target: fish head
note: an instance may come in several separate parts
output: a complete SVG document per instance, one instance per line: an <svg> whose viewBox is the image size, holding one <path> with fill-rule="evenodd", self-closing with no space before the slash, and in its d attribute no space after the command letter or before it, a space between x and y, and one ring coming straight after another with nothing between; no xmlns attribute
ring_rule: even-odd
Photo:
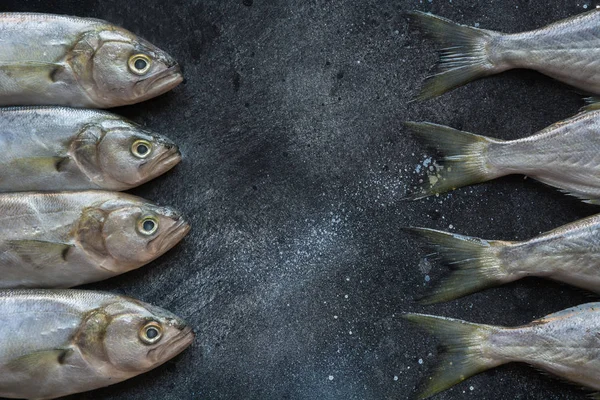
<svg viewBox="0 0 600 400"><path fill-rule="evenodd" d="M191 345L194 339L194 334L191 327L182 319L168 311L136 300L123 297L119 298L90 313L83 321L76 339L78 346L88 359L99 359L125 375L133 376L145 372L158 366L174 357Z"/></svg>
<svg viewBox="0 0 600 400"><path fill-rule="evenodd" d="M164 136L145 130L140 126L129 121L109 117L93 126L89 125L85 127L71 145L71 152L75 160L83 171L94 184L103 189L116 190L126 190L144 183L161 175L171 169L181 161L181 154L177 145Z"/></svg>
<svg viewBox="0 0 600 400"><path fill-rule="evenodd" d="M77 80L94 103L106 108L137 103L158 96L171 90L183 81L183 77L180 66L169 54L134 34L123 29L112 26L105 26L81 36L71 51L68 60Z"/></svg>
<svg viewBox="0 0 600 400"><path fill-rule="evenodd" d="M111 258L118 265L142 265L155 259L172 248L186 236L190 229L188 222L176 211L169 207L161 207L151 204L140 202L125 203L120 207L107 211L102 224L100 240L103 242L105 255Z"/></svg>

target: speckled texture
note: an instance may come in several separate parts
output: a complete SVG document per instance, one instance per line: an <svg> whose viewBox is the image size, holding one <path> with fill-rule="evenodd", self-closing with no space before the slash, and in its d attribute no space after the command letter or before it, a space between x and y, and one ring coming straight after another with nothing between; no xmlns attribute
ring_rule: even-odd
<svg viewBox="0 0 600 400"><path fill-rule="evenodd" d="M436 340L406 324L400 317L403 311L426 312L480 322L515 325L589 300L586 294L566 286L535 279L525 280L441 305L421 307L413 301L445 271L437 265L427 274L419 266L424 255L398 227L416 225L499 239L523 239L599 211L529 179L510 177L417 202L400 201L417 165L430 156L402 127L403 120L428 120L504 139L519 138L575 113L582 103L573 90L531 71L514 71L467 85L433 101L408 104L436 57L433 44L408 28L401 11L416 9L432 12L463 23L511 32L535 28L594 7L596 3L555 0L546 2L524 1L235 0L187 1L74 1L5 0L2 10L54 12L103 18L141 34L182 62L187 82L168 95L143 104L115 110L179 142L186 158L173 172L133 192L166 205L175 206L190 218L194 229L179 247L145 268L91 287L134 296L168 309L188 319L198 333L193 347L165 366L128 382L72 398L91 399L256 399L349 400L410 399L436 363ZM442 394L436 399L580 399L585 392L513 363L481 374Z"/></svg>

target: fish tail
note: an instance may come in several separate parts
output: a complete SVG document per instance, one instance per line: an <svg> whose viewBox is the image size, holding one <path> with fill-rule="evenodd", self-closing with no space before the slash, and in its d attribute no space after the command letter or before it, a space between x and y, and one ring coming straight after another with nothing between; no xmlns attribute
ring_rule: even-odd
<svg viewBox="0 0 600 400"><path fill-rule="evenodd" d="M460 187L483 182L504 175L500 171L487 162L487 157L489 145L494 142L501 142L486 137L454 129L446 126L425 122L406 122L405 125L416 137L427 145L436 149L445 155L443 164L436 172L429 175L428 180L424 182L419 192L415 193L408 198L413 199L419 199L434 194L449 191Z"/></svg>
<svg viewBox="0 0 600 400"><path fill-rule="evenodd" d="M482 345L489 341L489 337L499 328L493 326L476 324L460 320L430 315L407 313L403 317L441 340L443 349L441 359L432 377L428 380L419 396L420 399L425 399L449 388L476 374L497 366L505 362L487 357L482 352Z"/></svg>
<svg viewBox="0 0 600 400"><path fill-rule="evenodd" d="M499 241L489 241L479 238L466 236L425 228L406 228L409 232L425 241L427 246L431 248L442 261L455 268L432 292L419 300L423 304L432 304L452 300L491 286L507 282L517 278L512 278L502 265L502 261L499 255L499 250L510 243Z"/></svg>
<svg viewBox="0 0 600 400"><path fill-rule="evenodd" d="M458 24L450 20L419 11L407 12L411 25L418 27L427 35L445 47L440 50L439 73L428 77L425 81L417 99L422 100L433 98L476 79L498 72L490 60L488 54L487 46L491 38L497 33L480 29Z"/></svg>

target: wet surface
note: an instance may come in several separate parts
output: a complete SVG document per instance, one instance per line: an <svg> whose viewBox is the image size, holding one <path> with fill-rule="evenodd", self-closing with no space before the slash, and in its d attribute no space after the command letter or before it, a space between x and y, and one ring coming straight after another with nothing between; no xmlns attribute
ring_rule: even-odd
<svg viewBox="0 0 600 400"><path fill-rule="evenodd" d="M400 317L403 311L423 312L494 324L516 325L591 299L585 292L539 279L528 279L436 306L419 306L414 300L441 278L446 268L422 261L425 254L399 227L423 226L494 239L524 239L598 211L528 178L510 177L416 202L400 201L430 154L401 127L404 120L427 120L502 139L520 138L575 113L583 103L573 90L531 71L514 71L476 82L431 101L409 104L435 59L434 44L409 30L401 12L414 9L432 12L469 25L511 32L532 29L593 7L596 3L512 1L286 1L282 0L180 1L68 1L6 0L0 8L6 11L40 11L102 18L134 31L171 54L183 64L186 82L167 95L142 104L114 110L174 139L182 148L185 160L173 171L133 192L179 210L190 219L194 230L177 248L145 268L90 287L125 294L162 306L187 319L198 334L192 348L164 366L130 381L71 398L92 399L410 399L436 364L436 340L406 324ZM480 374L439 395L437 399L580 399L586 393L521 365L511 364Z"/></svg>

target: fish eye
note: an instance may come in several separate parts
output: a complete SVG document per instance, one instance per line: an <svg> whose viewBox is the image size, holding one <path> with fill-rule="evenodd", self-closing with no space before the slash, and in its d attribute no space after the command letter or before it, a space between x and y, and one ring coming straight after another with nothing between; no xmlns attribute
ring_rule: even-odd
<svg viewBox="0 0 600 400"><path fill-rule="evenodd" d="M129 58L128 65L131 72L138 75L142 75L146 74L149 70L151 66L152 60L147 55L143 54L135 54Z"/></svg>
<svg viewBox="0 0 600 400"><path fill-rule="evenodd" d="M137 226L137 230L142 234L148 236L152 235L157 231L159 226L158 221L156 218L152 217L146 217L139 220Z"/></svg>
<svg viewBox="0 0 600 400"><path fill-rule="evenodd" d="M162 337L162 326L158 322L152 321L143 326L139 334L140 340L146 344L154 344L158 342Z"/></svg>
<svg viewBox="0 0 600 400"><path fill-rule="evenodd" d="M147 157L151 154L152 150L152 144L149 142L145 140L137 140L132 144L131 148L131 152L135 157L140 158L142 159Z"/></svg>

